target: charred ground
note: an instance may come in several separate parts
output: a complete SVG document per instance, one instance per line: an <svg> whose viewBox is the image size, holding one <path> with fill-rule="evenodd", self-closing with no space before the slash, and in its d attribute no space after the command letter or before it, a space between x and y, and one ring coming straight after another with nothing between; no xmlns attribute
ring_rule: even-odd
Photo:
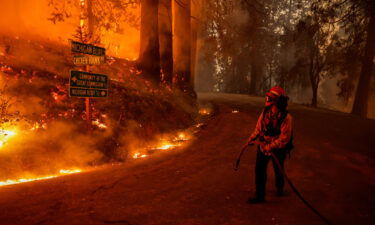
<svg viewBox="0 0 375 225"><path fill-rule="evenodd" d="M214 94L200 94L200 100L206 103L211 101L216 107L216 115L207 121L206 127L197 135L197 139L188 147L177 151L160 154L153 157L123 165L57 179L4 187L0 188L0 220L2 224L189 224L322 224L316 216L310 212L287 187L287 196L280 198L274 196L272 173L270 173L266 204L249 205L244 202L254 191L254 170L255 152L250 148L244 159L239 172L232 171L233 161L255 123L262 106L263 99L238 95ZM372 195L375 183L373 176L374 166L374 154L371 150L371 141L375 132L374 121L336 112L317 110L298 105L293 105L289 108L295 120L295 148L291 159L287 161L286 169L290 177L306 198L335 224L371 224L374 219L373 205L375 200Z"/></svg>

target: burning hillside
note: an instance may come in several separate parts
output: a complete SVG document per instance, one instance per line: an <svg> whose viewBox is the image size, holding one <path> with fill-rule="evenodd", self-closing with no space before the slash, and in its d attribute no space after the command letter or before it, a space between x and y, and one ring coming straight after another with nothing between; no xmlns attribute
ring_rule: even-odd
<svg viewBox="0 0 375 225"><path fill-rule="evenodd" d="M160 87L141 77L133 62L109 57L106 65L92 67L93 71L109 74L110 79L109 90L109 97L105 99L93 99L89 107L92 114L91 123L91 132L87 133L84 99L69 97L69 69L74 69L68 47L46 42L32 42L18 38L2 37L0 46L4 46L0 55L0 104L1 108L0 141L0 185L50 178L62 175L86 170L93 166L99 165L110 162L123 162L130 158L138 158L147 156L159 150L172 149L182 146L184 142L191 139L192 130L185 130L193 125L196 114L195 105L191 99L180 92L167 86ZM29 61L24 58L23 51L28 52ZM30 57L34 52L35 58Z"/></svg>

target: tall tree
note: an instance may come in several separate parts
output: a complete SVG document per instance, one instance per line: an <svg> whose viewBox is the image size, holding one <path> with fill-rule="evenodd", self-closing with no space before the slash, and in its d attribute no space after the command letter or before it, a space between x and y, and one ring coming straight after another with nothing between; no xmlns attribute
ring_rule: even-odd
<svg viewBox="0 0 375 225"><path fill-rule="evenodd" d="M86 0L87 7L87 11L88 29L88 34L91 40L93 40L96 38L93 36L97 36L97 34L95 34L96 19L94 15L93 8L93 1L91 0Z"/></svg>
<svg viewBox="0 0 375 225"><path fill-rule="evenodd" d="M252 18L251 23L248 27L249 27L249 34L251 42L250 58L251 68L251 72L249 93L255 95L257 94L257 88L259 80L263 73L263 67L262 52L261 52L263 41L262 43L262 39L261 30L264 24L266 14L264 13L265 3L259 3L258 1L246 0L242 0L244 7Z"/></svg>
<svg viewBox="0 0 375 225"><path fill-rule="evenodd" d="M331 53L334 49L332 42L332 31L321 23L321 19L320 15L315 15L309 16L300 21L295 32L296 46L296 54L297 62L293 69L299 73L306 74L310 82L312 93L311 105L316 108L318 104L318 89L323 77L328 76L327 70L330 68L332 60Z"/></svg>
<svg viewBox="0 0 375 225"><path fill-rule="evenodd" d="M141 0L141 17L140 40L140 52L138 62L138 67L142 70L144 75L153 79L154 81L159 82L160 80L160 63L159 40L158 12L159 0Z"/></svg>
<svg viewBox="0 0 375 225"><path fill-rule="evenodd" d="M163 77L162 78L164 82L170 83L172 82L173 68L173 46L172 23L172 0L160 0L159 5L159 29L160 57L162 73Z"/></svg>
<svg viewBox="0 0 375 225"><path fill-rule="evenodd" d="M367 115L368 101L370 92L371 76L373 75L374 71L375 47L375 5L372 1L371 5L368 5L367 17L370 17L368 22L366 31L367 35L363 58L362 63L360 75L352 111L353 114L359 115L362 117L366 117Z"/></svg>
<svg viewBox="0 0 375 225"><path fill-rule="evenodd" d="M338 43L342 48L343 63L340 65L342 74L347 75L338 84L341 89L339 96L343 97L347 100L357 85L352 112L365 118L367 115L368 102L370 94L371 77L374 72L374 62L373 62L375 50L375 33L374 29L375 25L374 19L375 13L375 2L372 0L338 0L329 2L322 0L315 0L312 9L314 11L318 11L322 16L327 24L332 24L340 28L344 34ZM355 84L358 79L358 85Z"/></svg>
<svg viewBox="0 0 375 225"><path fill-rule="evenodd" d="M178 86L185 91L192 92L193 88L190 82L191 82L191 5L190 0L174 0L174 38L173 42L174 60L174 74L176 77Z"/></svg>
<svg viewBox="0 0 375 225"><path fill-rule="evenodd" d="M192 87L195 87L195 75L197 56L198 38L198 34L199 26L201 26L201 20L198 18L200 14L199 15L201 7L202 9L202 4L204 4L205 3L201 0L191 0L191 69L190 67L191 75L191 82L190 82Z"/></svg>

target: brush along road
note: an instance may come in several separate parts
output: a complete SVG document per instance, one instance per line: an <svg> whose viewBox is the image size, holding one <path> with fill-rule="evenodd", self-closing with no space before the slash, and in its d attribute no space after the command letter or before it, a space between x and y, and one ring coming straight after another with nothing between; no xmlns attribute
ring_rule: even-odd
<svg viewBox="0 0 375 225"><path fill-rule="evenodd" d="M237 172L232 171L233 161L252 130L263 106L264 99L238 95L220 94L200 94L200 101L213 102L217 107L216 114L207 122L207 126L196 136L197 140L185 149L172 152L167 152L106 169L43 181L10 186L0 187L0 224L95 224L172 225L176 224L197 225L302 225L322 225L320 219L305 207L289 187L285 186L286 196L277 198L274 194L274 178L270 165L267 192L267 200L264 204L254 205L246 204L246 200L254 191L254 174L255 152L249 151L241 158L241 169ZM289 177L306 199L323 214L330 218L333 224L348 225L370 225L374 222L375 154L372 147L375 130L375 121L361 119L347 114L315 109L291 104L290 109L295 122L295 147L290 160L285 162L285 169ZM239 113L231 113L235 108Z"/></svg>

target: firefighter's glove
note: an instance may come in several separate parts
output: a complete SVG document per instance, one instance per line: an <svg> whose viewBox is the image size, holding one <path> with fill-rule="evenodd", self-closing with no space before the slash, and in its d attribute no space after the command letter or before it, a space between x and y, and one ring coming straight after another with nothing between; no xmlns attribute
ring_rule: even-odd
<svg viewBox="0 0 375 225"><path fill-rule="evenodd" d="M270 156L272 151L272 150L269 144L263 143L262 142L261 147L262 149L264 154L268 156Z"/></svg>
<svg viewBox="0 0 375 225"><path fill-rule="evenodd" d="M255 144L254 141L255 143L255 139L250 137L247 142L247 145L251 146Z"/></svg>

